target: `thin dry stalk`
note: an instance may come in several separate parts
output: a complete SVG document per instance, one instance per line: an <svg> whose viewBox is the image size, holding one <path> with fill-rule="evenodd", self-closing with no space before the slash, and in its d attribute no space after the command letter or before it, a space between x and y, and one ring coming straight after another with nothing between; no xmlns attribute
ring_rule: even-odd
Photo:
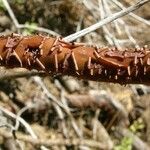
<svg viewBox="0 0 150 150"><path fill-rule="evenodd" d="M71 146L71 145L74 146L82 145L92 147L92 148L107 149L107 145L104 144L96 141L94 140L90 140L86 139L86 140L84 139L82 140L78 138L78 139L53 139L55 140L51 139L47 140L43 139L34 139L30 136L21 135L17 135L18 140L20 140L26 142L33 144L31 145L39 146L43 145L47 147L56 146L60 146L64 145ZM0 129L0 135L6 138L12 138L12 134L11 134L5 130Z"/></svg>

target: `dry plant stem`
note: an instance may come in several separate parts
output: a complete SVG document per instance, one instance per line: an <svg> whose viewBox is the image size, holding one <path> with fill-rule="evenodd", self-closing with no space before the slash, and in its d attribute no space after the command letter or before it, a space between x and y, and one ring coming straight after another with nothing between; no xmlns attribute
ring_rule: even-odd
<svg viewBox="0 0 150 150"><path fill-rule="evenodd" d="M80 31L70 35L64 38L65 41L69 41L69 42L74 40L87 34L93 31L94 31L99 28L106 24L111 22L117 19L118 18L119 18L126 15L127 14L137 9L143 5L149 2L150 2L150 0L141 0L139 1L134 5L127 8L123 10L121 10L121 11L111 15L111 16L108 17L93 25Z"/></svg>
<svg viewBox="0 0 150 150"><path fill-rule="evenodd" d="M82 140L78 138L74 139L61 139L63 138L57 139L51 139L47 140L43 139L34 139L30 137L32 136L28 136L17 134L18 140L20 140L26 142L33 144L31 145L39 146L43 145L47 147L56 146L61 146L66 145L70 146L71 145L75 146L82 145L88 146L93 148L106 149L107 149L107 145L104 144L97 141L93 140L84 139ZM1 129L0 130L0 135L6 138L10 138L13 136L5 130Z"/></svg>
<svg viewBox="0 0 150 150"><path fill-rule="evenodd" d="M118 83L122 84L135 83L150 83L150 49L145 46L145 47L137 49L125 49L121 51L116 48L101 48L86 46L83 44L68 43L64 41L60 38L55 38L39 35L27 36L13 35L8 36L4 36L0 37L0 61L1 65L9 68L20 67L30 69L35 69L39 71L42 71L49 75L58 75L58 74L75 76L80 79L85 79L98 81Z"/></svg>
<svg viewBox="0 0 150 150"><path fill-rule="evenodd" d="M10 79L21 78L25 77L38 76L36 75L40 76L44 76L46 75L42 72L37 72L33 71L29 72L28 71L26 72L22 72L7 74L7 73L3 75L0 76L0 81L2 81L8 79L6 80Z"/></svg>
<svg viewBox="0 0 150 150"><path fill-rule="evenodd" d="M93 128L92 132L93 136L93 139L96 139L96 137L98 125L99 122L98 117L100 113L100 109L96 109L95 113L95 117L93 119Z"/></svg>
<svg viewBox="0 0 150 150"><path fill-rule="evenodd" d="M41 27L33 27L29 25L19 24L19 23L10 6L7 0L2 0L2 1L8 12L10 16L13 21L13 22L15 25L17 29L21 29L24 28L37 30L39 33L39 31L47 33L51 35L57 36L61 36L55 32L45 28Z"/></svg>
<svg viewBox="0 0 150 150"><path fill-rule="evenodd" d="M110 45L115 45L116 47L120 47L119 43L115 36L111 33L107 27L108 26L104 26L102 27L105 34L104 34L106 39ZM108 4L107 3L107 1L99 0L99 7L100 15L101 19L103 19L107 16L110 15L110 9L104 5ZM116 28L116 23L114 20L114 24Z"/></svg>
<svg viewBox="0 0 150 150"><path fill-rule="evenodd" d="M28 123L22 118L14 114L6 109L2 107L0 107L0 111L1 111L8 116L14 119L16 119L25 127L28 132L32 137L34 139L38 138L37 137Z"/></svg>
<svg viewBox="0 0 150 150"><path fill-rule="evenodd" d="M75 132L79 138L83 138L83 132L82 131L78 126L72 114L71 113L70 109L67 104L67 100L64 95L64 91L62 89L61 96L61 100L63 104L65 107L67 114L69 117L69 118L71 121L72 126Z"/></svg>
<svg viewBox="0 0 150 150"><path fill-rule="evenodd" d="M53 104L55 109L56 109L56 111L61 119L65 118L64 117L62 112L60 108L64 108L63 109L69 117L71 121L72 126L74 130L78 136L78 137L82 138L82 134L75 122L73 117L68 107L68 106L65 105L59 101L58 101L56 97L49 92L45 85L42 81L40 77L36 76L38 77L34 77L34 81L40 86L41 86L41 87L43 91L49 99L51 99L53 103L51 104Z"/></svg>
<svg viewBox="0 0 150 150"><path fill-rule="evenodd" d="M131 16L142 23L146 24L146 25L150 26L150 22L147 20L131 12L131 13L128 14ZM125 8L119 1L115 0L110 0L115 4L120 8L123 9L125 9Z"/></svg>
<svg viewBox="0 0 150 150"><path fill-rule="evenodd" d="M19 122L24 126L27 131L31 136L34 140L38 138L30 126L24 119L19 116L14 114L6 109L2 107L0 107L0 111L1 111L8 116L14 119L16 119L16 124L15 128L12 129L16 131L17 127L18 129L18 124ZM47 150L47 148L42 145L41 144L41 148L40 146L41 150ZM20 146L19 140L18 142L19 139L17 137L17 142ZM11 136L12 138L12 133Z"/></svg>

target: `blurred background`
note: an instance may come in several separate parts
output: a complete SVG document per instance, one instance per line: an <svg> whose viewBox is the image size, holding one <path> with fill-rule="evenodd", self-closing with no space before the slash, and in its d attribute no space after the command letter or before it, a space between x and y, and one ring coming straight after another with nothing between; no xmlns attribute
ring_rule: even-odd
<svg viewBox="0 0 150 150"><path fill-rule="evenodd" d="M23 69L7 69L1 66L0 71L0 150L21 150L19 149L28 150L40 149L45 150L97 150L101 149L108 150L129 150L133 149L138 150L146 150L150 149L150 88L148 85L123 85L108 83L96 82L84 80L77 80L76 78L65 76L45 76L41 73L34 71L30 71ZM26 35L35 34L39 33L45 35L56 36L60 35L64 37L88 27L109 16L114 13L118 12L125 8L135 4L137 0L46 0L0 0L0 35L7 35L12 33L16 33ZM115 46L119 48L133 48L150 44L150 2L146 4L132 13L118 19L89 34L77 39L77 42L84 42L88 44L93 44L99 46Z"/></svg>

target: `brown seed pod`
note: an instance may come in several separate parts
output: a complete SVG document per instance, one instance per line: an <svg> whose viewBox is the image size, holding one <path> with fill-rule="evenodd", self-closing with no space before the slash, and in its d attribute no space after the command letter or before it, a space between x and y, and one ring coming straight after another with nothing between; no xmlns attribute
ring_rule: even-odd
<svg viewBox="0 0 150 150"><path fill-rule="evenodd" d="M0 36L0 61L1 65L10 68L17 67L21 67L29 69L35 69L41 71L43 71L48 74L58 74L69 75L74 76L78 78L99 81L118 83L122 84L133 83L150 83L150 49L145 46L145 47L138 49L126 49L123 51L121 51L116 48L99 48L87 46L83 44L69 43L65 42L60 38L55 38L39 35L26 36L14 35L13 34L9 36Z"/></svg>

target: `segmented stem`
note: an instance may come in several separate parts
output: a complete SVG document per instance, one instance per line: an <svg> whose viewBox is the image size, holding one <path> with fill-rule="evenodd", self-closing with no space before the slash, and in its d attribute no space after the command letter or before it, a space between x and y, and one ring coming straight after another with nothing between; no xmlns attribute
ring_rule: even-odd
<svg viewBox="0 0 150 150"><path fill-rule="evenodd" d="M81 79L85 79L99 81L118 83L122 84L133 83L143 83L150 84L150 49L146 46L142 48L136 49L126 49L121 51L116 48L106 48L108 47L100 48L94 47L81 44L72 43L68 43L64 41L60 38L55 38L39 35L26 36L14 35L13 34L9 36L0 36L0 65L10 68L17 67L21 67L29 69L35 69L39 71L42 71L48 74L56 74L69 75L74 76Z"/></svg>

